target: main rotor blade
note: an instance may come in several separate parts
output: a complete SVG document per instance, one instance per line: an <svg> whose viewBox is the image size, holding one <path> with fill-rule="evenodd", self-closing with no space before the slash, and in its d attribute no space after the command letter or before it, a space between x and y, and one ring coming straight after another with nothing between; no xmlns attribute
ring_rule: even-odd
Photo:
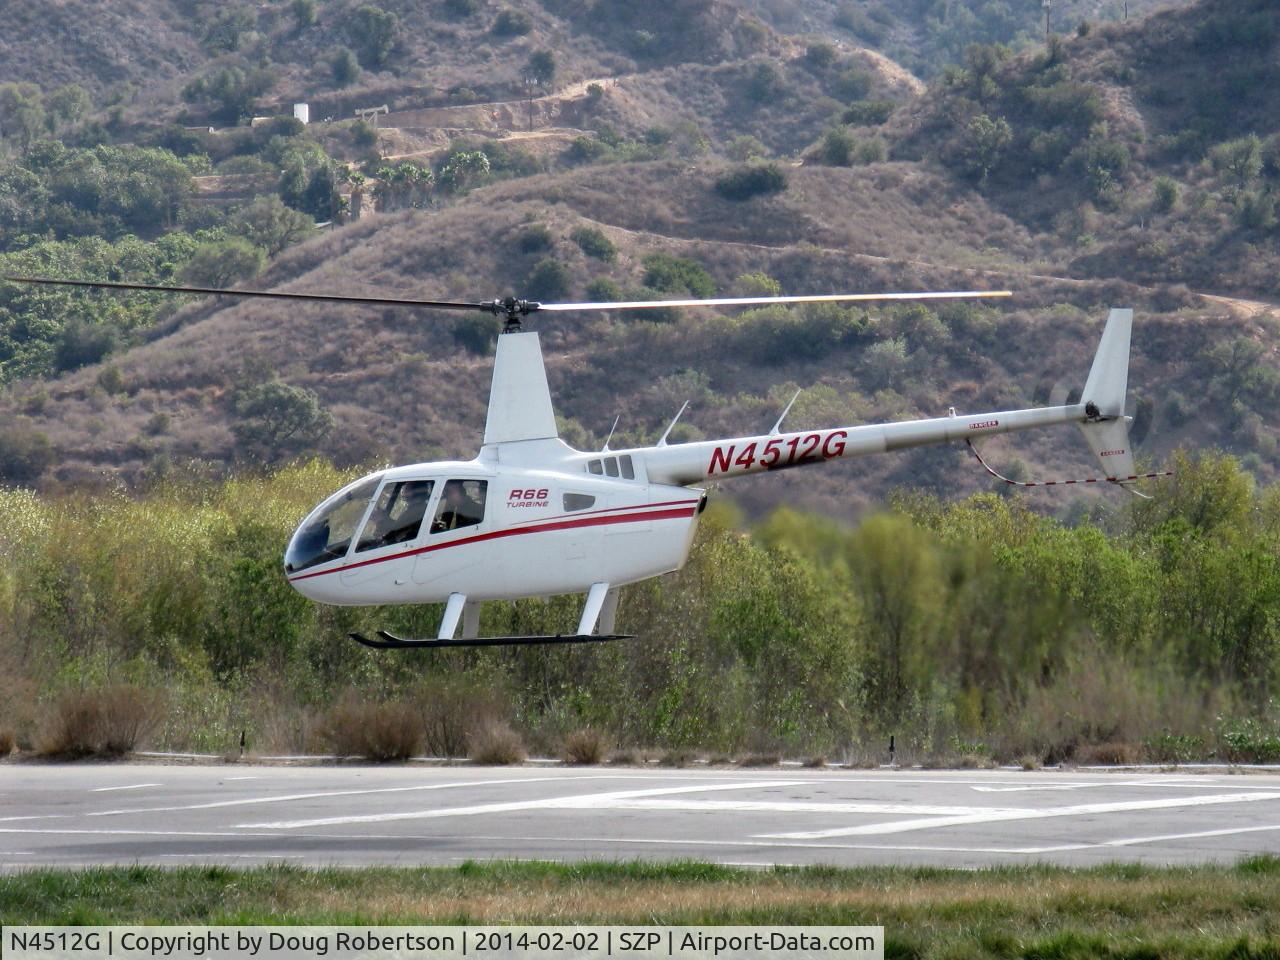
<svg viewBox="0 0 1280 960"><path fill-rule="evenodd" d="M302 300L356 304L402 306L408 307L496 312L493 303L468 303L380 297L316 294L162 285L120 282L75 280L35 277L7 276L0 278L7 282L90 288L102 288L118 290L133 290L188 294L221 295L269 299Z"/></svg>
<svg viewBox="0 0 1280 960"><path fill-rule="evenodd" d="M647 301L633 301L582 303L542 303L537 306L538 311L610 310L635 310L671 307L722 306L741 306L830 302L890 301L1011 297L1013 291L921 292L795 296L772 296Z"/></svg>

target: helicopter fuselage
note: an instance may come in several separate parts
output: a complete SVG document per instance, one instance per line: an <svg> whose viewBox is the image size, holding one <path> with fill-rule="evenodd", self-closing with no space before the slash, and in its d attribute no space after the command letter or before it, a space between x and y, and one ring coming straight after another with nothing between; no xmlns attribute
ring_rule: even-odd
<svg viewBox="0 0 1280 960"><path fill-rule="evenodd" d="M456 592L478 601L585 592L596 582L623 585L679 569L687 558L706 493L701 490L631 479L592 476L580 467L574 472L495 464L480 458L473 461L425 464L396 468L360 479L318 507L296 532L286 557L286 576L299 593L319 602L346 605L443 602ZM394 491L405 491L410 483L427 492L420 515L407 517L418 529L390 542L368 534L383 513L395 514ZM456 519L450 503L450 485L464 488L470 514ZM316 554L322 534L324 552ZM357 490L359 503L347 498Z"/></svg>

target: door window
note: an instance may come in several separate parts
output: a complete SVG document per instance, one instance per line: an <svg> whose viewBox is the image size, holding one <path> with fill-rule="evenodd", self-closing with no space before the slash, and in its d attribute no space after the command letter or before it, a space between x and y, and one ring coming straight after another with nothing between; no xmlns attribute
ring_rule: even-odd
<svg viewBox="0 0 1280 960"><path fill-rule="evenodd" d="M360 552L412 541L417 538L431 495L434 484L431 480L390 481L383 487L365 524L356 549Z"/></svg>
<svg viewBox="0 0 1280 960"><path fill-rule="evenodd" d="M487 481L455 479L445 482L431 530L432 534L459 529L479 524L484 518L487 493Z"/></svg>

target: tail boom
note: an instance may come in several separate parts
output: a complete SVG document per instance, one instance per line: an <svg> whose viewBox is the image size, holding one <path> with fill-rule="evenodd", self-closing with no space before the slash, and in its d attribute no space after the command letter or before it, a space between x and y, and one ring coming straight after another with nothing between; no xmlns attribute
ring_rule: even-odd
<svg viewBox="0 0 1280 960"><path fill-rule="evenodd" d="M926 445L963 440L1086 420L1084 404L1064 406L969 414L898 423L857 426L710 441L639 449L630 452L644 461L651 482L684 485L821 463L830 460L863 456Z"/></svg>

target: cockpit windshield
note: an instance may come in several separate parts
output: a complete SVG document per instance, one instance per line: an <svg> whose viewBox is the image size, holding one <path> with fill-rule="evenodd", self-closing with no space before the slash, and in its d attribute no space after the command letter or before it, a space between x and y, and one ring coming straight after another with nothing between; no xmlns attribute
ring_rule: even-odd
<svg viewBox="0 0 1280 960"><path fill-rule="evenodd" d="M295 534L286 552L285 559L286 572L292 573L345 556L358 526L381 479L376 476L364 480L340 492L323 504Z"/></svg>

